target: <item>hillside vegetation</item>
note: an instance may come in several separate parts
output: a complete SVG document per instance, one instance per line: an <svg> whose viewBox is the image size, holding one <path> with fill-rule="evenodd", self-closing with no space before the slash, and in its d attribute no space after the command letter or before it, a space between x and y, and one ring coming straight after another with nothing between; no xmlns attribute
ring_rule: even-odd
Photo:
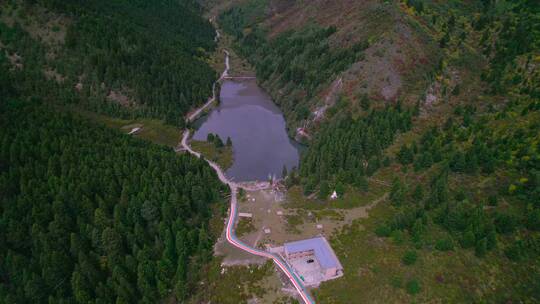
<svg viewBox="0 0 540 304"><path fill-rule="evenodd" d="M151 1L2 1L0 8L0 245L0 303L132 303L181 302L198 290L200 274L211 261L216 229L210 229L210 218L220 218L225 210L224 197L226 189L205 161L186 155L178 155L169 147L159 146L128 136L82 117L78 113L112 123L125 121L109 117L147 117L161 119L180 126L184 114L193 106L203 102L209 93L215 74L204 62L205 48L211 50L214 44L212 27L201 18L193 2ZM124 93L130 104L118 104L116 98ZM176 141L181 134L171 126ZM165 138L158 140L172 146ZM110 96L112 91L117 92L115 99Z"/></svg>
<svg viewBox="0 0 540 304"><path fill-rule="evenodd" d="M316 132L331 108L343 97L347 99L348 108L361 113L371 102L392 101L403 98L413 105L420 90L424 88L438 61L436 46L425 33L414 30L415 23L401 15L398 7L390 2L368 1L309 1L275 1L252 0L234 2L218 19L223 30L236 38L235 48L255 66L258 78L284 112L290 127L290 134L300 139L309 139L312 132Z"/></svg>
<svg viewBox="0 0 540 304"><path fill-rule="evenodd" d="M302 158L298 172L292 172L287 180L289 186L300 184L305 194L326 198L334 188L341 196L346 190L370 195L369 180L389 184L388 201L378 206L368 220L359 220L334 236L332 241L345 267L344 278L325 283L313 293L319 303L382 302L489 302L534 303L540 300L540 249L540 162L540 100L540 4L536 1L441 1L418 0L396 1L260 1L231 1L219 18L221 26L236 39L235 47L254 65L262 83L285 111L292 135L298 135L295 127L301 127L309 146Z"/></svg>
<svg viewBox="0 0 540 304"><path fill-rule="evenodd" d="M122 118L145 117L160 119L169 124L183 125L183 115L196 106L203 103L211 93L211 86L217 74L204 60L214 48L214 29L208 21L202 19L198 5L192 1L54 1L25 1L11 0L0 3L0 49L9 56L15 68L24 70L28 78L36 80L44 76L57 82L58 89L70 97L61 101L65 103L74 103L86 109Z"/></svg>

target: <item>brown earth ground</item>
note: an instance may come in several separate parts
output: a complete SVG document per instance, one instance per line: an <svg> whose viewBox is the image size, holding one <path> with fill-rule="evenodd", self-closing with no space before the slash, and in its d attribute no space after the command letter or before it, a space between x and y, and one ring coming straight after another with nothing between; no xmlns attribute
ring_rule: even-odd
<svg viewBox="0 0 540 304"><path fill-rule="evenodd" d="M238 212L250 213L254 216L250 219L238 217L237 223L242 222L242 226L249 221L251 227L239 234L239 239L251 246L260 248L280 246L286 242L304 239L322 235L331 240L333 235L340 232L346 226L352 225L355 220L368 218L370 210L387 199L389 187L384 183L374 179L369 182L370 189L368 193L361 194L353 191L341 198L324 202L311 198L305 198L295 186L285 193L271 189L248 192L239 201ZM294 292L282 277L281 273L274 270L248 284L255 284L265 292L261 294L254 294L252 299L247 303L280 303L287 300L287 296L295 296ZM221 272L238 271L258 265L262 265L268 261L246 253L228 244L223 233L214 247L214 254L221 259ZM271 233L265 233L264 228L269 228ZM219 286L226 283L213 282ZM227 293L224 293L220 299L224 299ZM322 230L316 227L322 224ZM243 289L248 283L244 282Z"/></svg>
<svg viewBox="0 0 540 304"><path fill-rule="evenodd" d="M383 195L364 206L360 206L352 208L346 210L334 208L326 208L318 210L307 210L303 208L291 208L289 198L282 200L279 197L283 195L272 190L263 190L255 192L251 192L246 195L245 199L240 202L239 207L239 212L244 212L253 214L253 224L256 230L239 238L253 247L280 246L287 242L294 241L322 235L329 238L342 227L347 224L351 224L354 219L367 217L370 209L382 200L386 199L386 195ZM264 229L270 229L270 233L265 233ZM318 225L322 225L322 228L317 228Z"/></svg>

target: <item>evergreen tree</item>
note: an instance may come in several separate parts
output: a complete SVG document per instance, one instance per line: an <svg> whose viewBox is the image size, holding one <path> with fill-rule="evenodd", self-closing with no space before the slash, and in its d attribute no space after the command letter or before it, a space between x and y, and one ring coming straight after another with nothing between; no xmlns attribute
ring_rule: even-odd
<svg viewBox="0 0 540 304"><path fill-rule="evenodd" d="M0 186L2 190L0 217L0 267L12 284L0 286L0 302L28 303L55 302L93 302L112 303L151 302L169 296L169 291L178 280L184 284L183 288L175 287L175 294L185 297L190 291L195 276L186 276L189 264L209 261L211 240L203 228L209 219L210 204L220 199L214 194L224 190L213 170L201 160L185 155L179 156L167 148L154 145L89 122L64 112L54 113L46 106L15 101L0 113L2 132L0 137L9 139L11 153L0 155ZM187 236L191 231L196 233L195 242L190 242ZM29 145L47 149L26 149ZM24 168L25 174L16 174ZM47 189L48 195L43 195L43 189Z"/></svg>
<svg viewBox="0 0 540 304"><path fill-rule="evenodd" d="M476 256L481 257L482 257L486 254L487 250L487 240L486 238L482 238L476 242L475 248L475 252Z"/></svg>
<svg viewBox="0 0 540 304"><path fill-rule="evenodd" d="M322 181L319 188L319 192L318 195L319 199L327 199L330 194L330 190L329 185L327 181Z"/></svg>
<svg viewBox="0 0 540 304"><path fill-rule="evenodd" d="M218 149L223 147L224 145L222 140L219 136L219 135L216 134L213 141L216 148L218 148Z"/></svg>
<svg viewBox="0 0 540 304"><path fill-rule="evenodd" d="M403 204L404 200L404 187L402 183L399 179L400 178L394 178L391 189L390 194L390 199L393 204L397 206L399 206Z"/></svg>

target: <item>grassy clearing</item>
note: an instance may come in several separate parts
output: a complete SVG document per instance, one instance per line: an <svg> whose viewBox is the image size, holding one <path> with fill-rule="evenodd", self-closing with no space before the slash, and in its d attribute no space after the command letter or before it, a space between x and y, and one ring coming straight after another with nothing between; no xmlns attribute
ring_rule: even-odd
<svg viewBox="0 0 540 304"><path fill-rule="evenodd" d="M153 119L137 119L129 120L110 117L83 110L73 110L78 114L91 120L105 125L111 128L119 130L124 133L129 133L132 129L138 127L142 129L132 136L158 144L175 148L180 141L182 131L177 127L165 124L161 121Z"/></svg>
<svg viewBox="0 0 540 304"><path fill-rule="evenodd" d="M286 231L290 233L297 234L301 232L298 227L299 226L303 224L304 222L303 216L299 214L290 214L285 216L286 220Z"/></svg>
<svg viewBox="0 0 540 304"><path fill-rule="evenodd" d="M222 268L220 258L214 258L208 267L201 283L201 290L186 303L211 303L230 304L247 303L248 300L255 297L260 298L264 297L269 292L276 288L274 287L268 289L265 283L267 277L274 275L274 267L272 262L270 261L263 265L247 266L238 266Z"/></svg>
<svg viewBox="0 0 540 304"><path fill-rule="evenodd" d="M288 200L284 207L291 208L295 208L312 210L335 209L350 209L367 205L374 200L380 197L389 190L389 186L374 180L368 182L369 191L363 192L351 187L348 188L344 195L340 196L334 200L320 200L316 198L310 198L303 195L301 187L295 186L288 190Z"/></svg>
<svg viewBox="0 0 540 304"><path fill-rule="evenodd" d="M345 216L341 213L335 210L327 209L323 209L325 210L314 210L313 213L315 216L317 220L328 219L334 220L337 221L343 221Z"/></svg>
<svg viewBox="0 0 540 304"><path fill-rule="evenodd" d="M238 237L241 237L252 232L256 231L256 229L254 225L253 226L253 222L252 218L239 218L236 228L236 233Z"/></svg>
<svg viewBox="0 0 540 304"><path fill-rule="evenodd" d="M234 158L233 152L233 148L229 146L224 146L220 148L216 148L214 144L209 142L201 141L196 141L194 140L190 142L193 149L203 154L205 158L209 159L217 163L222 169L226 170L232 166Z"/></svg>

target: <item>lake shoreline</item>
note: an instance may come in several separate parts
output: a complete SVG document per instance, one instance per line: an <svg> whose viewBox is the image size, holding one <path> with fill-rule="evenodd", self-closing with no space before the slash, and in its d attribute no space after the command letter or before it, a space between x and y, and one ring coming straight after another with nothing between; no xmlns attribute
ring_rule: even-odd
<svg viewBox="0 0 540 304"><path fill-rule="evenodd" d="M298 142L288 136L285 119L280 109L271 98L257 83L255 79L243 80L231 79L227 77L221 78L220 103L216 106L206 115L197 119L193 124L195 131L192 138L198 141L206 141L208 134L217 134L224 142L228 138L232 139L234 158L233 166L225 173L236 181L263 181L281 178L284 166L288 172L298 167L300 160L300 153L302 149Z"/></svg>

